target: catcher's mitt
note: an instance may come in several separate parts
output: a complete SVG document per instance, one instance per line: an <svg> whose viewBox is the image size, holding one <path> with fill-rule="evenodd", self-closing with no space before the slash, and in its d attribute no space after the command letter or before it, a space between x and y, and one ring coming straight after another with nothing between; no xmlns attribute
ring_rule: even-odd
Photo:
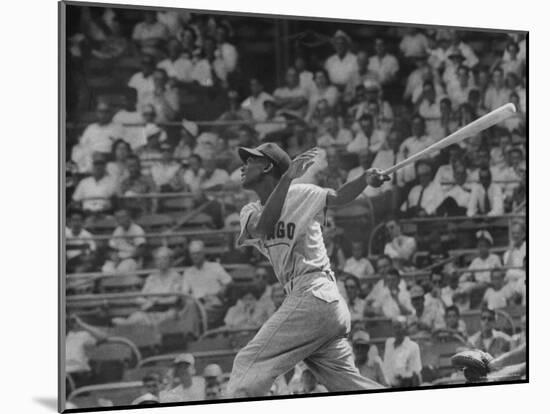
<svg viewBox="0 0 550 414"><path fill-rule="evenodd" d="M467 350L455 354L451 359L453 366L462 369L467 382L479 382L487 379L487 375L490 371L489 363L492 361L493 357L488 353L478 350Z"/></svg>

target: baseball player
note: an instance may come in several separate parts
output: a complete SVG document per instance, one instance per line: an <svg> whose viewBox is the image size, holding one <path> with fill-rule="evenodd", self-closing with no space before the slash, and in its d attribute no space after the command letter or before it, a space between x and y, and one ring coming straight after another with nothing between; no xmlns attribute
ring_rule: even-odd
<svg viewBox="0 0 550 414"><path fill-rule="evenodd" d="M302 176L313 163L318 150L312 149L298 156L293 161L277 144L265 143L253 149L239 147L239 155L244 164L242 168L242 183L244 188L255 191L260 199L243 207L240 214L241 228L238 244L257 248L270 262L287 295L283 303L249 343L236 356L227 390L228 397L250 397L267 395L274 380L303 360L321 384L331 392L382 388L379 384L361 376L354 364L351 348L346 338L350 328L350 315L346 303L339 293L323 241L322 226L326 209L347 204L360 195L368 184L379 188L389 177L372 168L335 191L308 184L292 184L293 180Z"/></svg>

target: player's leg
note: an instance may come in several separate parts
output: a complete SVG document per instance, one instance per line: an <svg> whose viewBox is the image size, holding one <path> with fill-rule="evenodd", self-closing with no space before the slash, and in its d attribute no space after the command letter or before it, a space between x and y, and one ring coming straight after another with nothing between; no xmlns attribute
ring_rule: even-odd
<svg viewBox="0 0 550 414"><path fill-rule="evenodd" d="M283 303L277 312L267 321L250 343L239 352L235 359L228 388L228 395L242 395L255 396L266 395L275 378L291 369L299 362L305 359L331 341L335 337L343 335L349 327L349 311L346 318L334 311L340 306L346 306L342 300L343 305L338 302L328 303L316 297L310 292L297 290L291 293ZM336 286L330 286L336 292Z"/></svg>
<svg viewBox="0 0 550 414"><path fill-rule="evenodd" d="M324 385L330 392L379 389L384 387L376 382L361 376L355 365L351 347L347 339L341 337L335 339L323 347L305 360L306 365L310 368L320 383Z"/></svg>

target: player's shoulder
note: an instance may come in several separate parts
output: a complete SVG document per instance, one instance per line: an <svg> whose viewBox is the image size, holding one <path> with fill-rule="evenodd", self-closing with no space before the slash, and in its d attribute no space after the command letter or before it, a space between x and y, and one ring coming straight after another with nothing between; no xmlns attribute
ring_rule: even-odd
<svg viewBox="0 0 550 414"><path fill-rule="evenodd" d="M314 184L306 183L294 183L289 187L288 194L294 194L303 193L316 192L323 191L325 190L321 187Z"/></svg>
<svg viewBox="0 0 550 414"><path fill-rule="evenodd" d="M261 210L261 204L259 200L255 201L253 201L246 204L241 208L240 215L241 217L249 215L250 213L257 212Z"/></svg>

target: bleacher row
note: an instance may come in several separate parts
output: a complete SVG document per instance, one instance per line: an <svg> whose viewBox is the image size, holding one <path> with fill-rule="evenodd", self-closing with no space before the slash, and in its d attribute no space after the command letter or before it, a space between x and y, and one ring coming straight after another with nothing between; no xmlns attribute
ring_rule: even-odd
<svg viewBox="0 0 550 414"><path fill-rule="evenodd" d="M108 399L116 405L127 405L142 392L143 386L141 379L147 374L157 373L163 376L172 365L176 353L170 352L142 358L142 353L153 347L163 351L162 344L168 334L162 328L144 327L118 327L107 341L95 347L90 353L90 363L97 374L100 384L90 385L76 389L70 389L69 400L82 408L96 406L98 398ZM227 380L236 352L252 338L256 331L252 329L231 330L227 329L214 329L203 333L199 339L188 344L185 351L194 354L198 375L208 364L215 363L221 366ZM444 383L440 380L452 372L450 357L458 348L468 346L462 337L435 332L432 337L421 336L414 338L420 345L422 362L426 372L431 373L424 385L435 383ZM377 346L382 356L386 338L392 336L391 320L387 318L366 318L364 322L372 338L370 343ZM525 308L520 306L512 306L497 311L496 328L509 334L515 333L525 313ZM480 310L473 310L461 314L470 336L480 329ZM68 383L70 388L72 382L69 375Z"/></svg>

